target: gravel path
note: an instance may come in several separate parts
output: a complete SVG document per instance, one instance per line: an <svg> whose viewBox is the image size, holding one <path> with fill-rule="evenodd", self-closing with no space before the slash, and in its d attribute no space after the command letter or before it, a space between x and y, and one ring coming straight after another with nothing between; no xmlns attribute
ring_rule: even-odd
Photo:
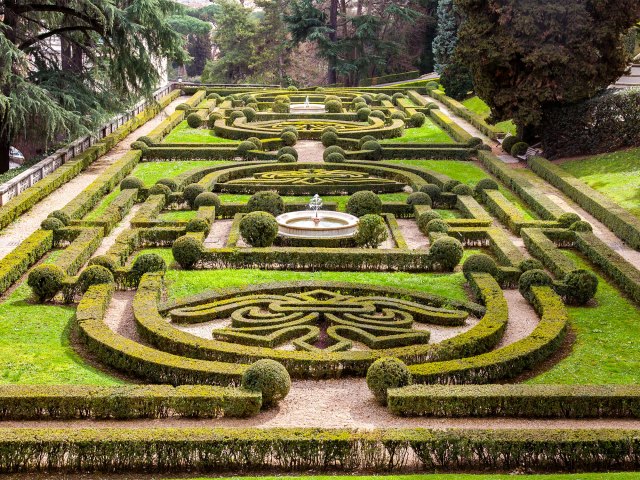
<svg viewBox="0 0 640 480"><path fill-rule="evenodd" d="M508 320L507 327L503 336L496 348L501 348L520 340L530 335L539 323L539 318L535 311L518 290L502 290L508 306Z"/></svg>
<svg viewBox="0 0 640 480"><path fill-rule="evenodd" d="M401 232L410 250L421 249L427 249L430 243L429 238L420 231L415 220L413 219L406 219L396 218L397 222Z"/></svg>
<svg viewBox="0 0 640 480"><path fill-rule="evenodd" d="M126 338L139 342L141 341L136 328L132 305L135 292L131 291L115 291L106 313L104 321L110 329Z"/></svg>
<svg viewBox="0 0 640 480"><path fill-rule="evenodd" d="M317 141L307 140L301 140L296 143L295 148L298 153L298 161L301 163L324 163L323 154L324 148L321 142Z"/></svg>
<svg viewBox="0 0 640 480"><path fill-rule="evenodd" d="M107 236L103 238L102 242L92 257L106 254L110 248L114 245L117 238L121 233L130 228L131 219L136 215L142 204L134 204L129 212Z"/></svg>
<svg viewBox="0 0 640 480"><path fill-rule="evenodd" d="M138 138L149 133L169 115L174 112L177 105L184 102L187 97L180 97L167 106L164 111L130 134L117 145L110 152L98 159L77 176L41 201L0 233L0 259L8 254L24 240L39 228L41 222L53 211L63 207L74 198L96 179L106 168L117 160L125 153L130 150L130 145Z"/></svg>
<svg viewBox="0 0 640 480"><path fill-rule="evenodd" d="M212 227L207 237L204 242L204 246L207 248L224 248L226 244L233 223L233 219L216 219L213 223Z"/></svg>

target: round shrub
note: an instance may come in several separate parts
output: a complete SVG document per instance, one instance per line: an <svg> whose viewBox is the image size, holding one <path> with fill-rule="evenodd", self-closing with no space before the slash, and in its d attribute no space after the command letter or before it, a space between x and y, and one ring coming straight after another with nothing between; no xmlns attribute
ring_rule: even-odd
<svg viewBox="0 0 640 480"><path fill-rule="evenodd" d="M293 92L299 91L298 90L298 88L296 87L297 86L291 85L287 87L287 90Z"/></svg>
<svg viewBox="0 0 640 480"><path fill-rule="evenodd" d="M101 255L94 257L89 261L89 265L96 265L101 266L113 273L117 270L117 265L115 260L113 256L107 255Z"/></svg>
<svg viewBox="0 0 640 480"><path fill-rule="evenodd" d="M458 184L460 185L456 185L452 190L452 194L453 193L457 195L466 196L473 195L473 189L469 185L463 184Z"/></svg>
<svg viewBox="0 0 640 480"><path fill-rule="evenodd" d="M178 187L178 185L176 181L170 178L162 178L156 182L156 184L163 185L167 186L170 190L172 192L173 192L177 191Z"/></svg>
<svg viewBox="0 0 640 480"><path fill-rule="evenodd" d="M189 127L194 128L198 128L202 126L203 122L202 118L196 113L192 113L187 116L187 123Z"/></svg>
<svg viewBox="0 0 640 480"><path fill-rule="evenodd" d="M355 106L356 104L363 103L366 105L367 102L366 101L362 96L357 96L353 98L351 102L352 106Z"/></svg>
<svg viewBox="0 0 640 480"><path fill-rule="evenodd" d="M256 147L254 143L250 141L245 140L240 143L237 148L237 153L244 158L248 159L252 157L254 155L250 152L256 150Z"/></svg>
<svg viewBox="0 0 640 480"><path fill-rule="evenodd" d="M416 128L421 127L425 124L426 120L426 116L423 113L419 112L415 112L410 118L409 123L411 127Z"/></svg>
<svg viewBox="0 0 640 480"><path fill-rule="evenodd" d="M420 189L420 192L425 193L432 199L430 200L437 202L439 198L441 193L441 189L438 185L434 184L425 184L427 185L423 185Z"/></svg>
<svg viewBox="0 0 640 480"><path fill-rule="evenodd" d="M251 364L243 374L241 384L242 388L251 391L258 391L262 393L262 407L270 407L276 405L280 400L284 399L290 390L291 384L290 376L285 367L277 361L270 359L262 359Z"/></svg>
<svg viewBox="0 0 640 480"><path fill-rule="evenodd" d="M509 136L505 138L504 139L501 145L501 146L504 152L509 153L511 153L511 149L512 149L514 145L521 142L520 138L516 136Z"/></svg>
<svg viewBox="0 0 640 480"><path fill-rule="evenodd" d="M287 146L280 148L277 152L277 157L287 154L294 156L297 161L298 157L298 153L296 149L292 147Z"/></svg>
<svg viewBox="0 0 640 480"><path fill-rule="evenodd" d="M598 284L598 278L593 272L583 269L578 269L570 272L566 275L563 281L564 296L568 304L577 305L584 305L596 295Z"/></svg>
<svg viewBox="0 0 640 480"><path fill-rule="evenodd" d="M532 286L553 286L553 281L549 275L542 269L534 269L524 272L520 277L518 287L521 294L528 299L530 298L529 294Z"/></svg>
<svg viewBox="0 0 640 480"><path fill-rule="evenodd" d="M215 126L215 122L224 118L223 115L218 112L214 112L209 115L207 124L210 129L213 129Z"/></svg>
<svg viewBox="0 0 640 480"><path fill-rule="evenodd" d="M459 263L463 256L463 245L457 240L450 237L443 237L434 241L429 251L429 255L432 262L439 266L441 270L448 271L452 271Z"/></svg>
<svg viewBox="0 0 640 480"><path fill-rule="evenodd" d="M255 137L248 137L246 141L252 142L255 146L256 147L255 150L263 150L263 146L262 142L259 138Z"/></svg>
<svg viewBox="0 0 640 480"><path fill-rule="evenodd" d="M377 360L368 368L366 376L367 385L373 394L376 400L382 405L386 406L387 402L387 390L391 388L398 388L410 385L412 381L412 377L405 363L398 358L388 357L384 357Z"/></svg>
<svg viewBox="0 0 640 480"><path fill-rule="evenodd" d="M387 101L391 101L392 99L389 95L381 93L382 94L377 94L375 98L376 98L376 101L380 102Z"/></svg>
<svg viewBox="0 0 640 480"><path fill-rule="evenodd" d="M56 231L64 227L64 224L57 218L53 217L49 217L47 218L41 222L40 227L43 231L44 230Z"/></svg>
<svg viewBox="0 0 640 480"><path fill-rule="evenodd" d="M510 152L512 156L516 157L524 155L527 151L529 147L528 143L522 142L518 142L512 147L511 152Z"/></svg>
<svg viewBox="0 0 640 480"><path fill-rule="evenodd" d="M369 94L362 94L361 97L367 104L369 104L373 102L373 97Z"/></svg>
<svg viewBox="0 0 640 480"><path fill-rule="evenodd" d="M201 207L208 206L212 206L216 208L216 210L220 208L221 204L219 197L215 193L211 192L205 192L198 194L194 201L194 208L197 209Z"/></svg>
<svg viewBox="0 0 640 480"><path fill-rule="evenodd" d="M176 106L175 110L180 111L186 111L191 109L191 107L189 104L185 103L182 103L177 106Z"/></svg>
<svg viewBox="0 0 640 480"><path fill-rule="evenodd" d="M578 214L571 212L565 212L558 217L557 221L562 228L569 228L573 224L581 220L581 218Z"/></svg>
<svg viewBox="0 0 640 480"><path fill-rule="evenodd" d="M498 268L493 258L485 254L481 253L479 254L474 254L469 256L465 261L462 268L465 278L469 279L472 273L487 273L495 277L498 275Z"/></svg>
<svg viewBox="0 0 640 480"><path fill-rule="evenodd" d="M250 107L246 107L242 109L242 112L249 122L253 121L256 117L256 110Z"/></svg>
<svg viewBox="0 0 640 480"><path fill-rule="evenodd" d="M244 114L240 111L235 110L237 111L232 111L229 116L229 124L233 124L234 121L241 118L245 118Z"/></svg>
<svg viewBox="0 0 640 480"><path fill-rule="evenodd" d="M330 154L329 154L325 160L328 163L344 163L346 160L344 155L343 155L339 153L335 152Z"/></svg>
<svg viewBox="0 0 640 480"><path fill-rule="evenodd" d="M199 240L190 236L181 236L175 240L172 246L172 251L175 261L184 269L191 269L199 260L201 258L203 246Z"/></svg>
<svg viewBox="0 0 640 480"><path fill-rule="evenodd" d="M428 233L447 233L449 229L448 225L443 219L438 218L430 220L427 224L426 229Z"/></svg>
<svg viewBox="0 0 640 480"><path fill-rule="evenodd" d="M27 283L40 302L52 299L62 288L65 277L65 273L59 266L52 264L41 264L32 269L29 273Z"/></svg>
<svg viewBox="0 0 640 480"><path fill-rule="evenodd" d="M365 135L358 140L358 147L361 151L363 149L363 145L368 142L371 141L377 141L377 140L374 136L370 135Z"/></svg>
<svg viewBox="0 0 640 480"><path fill-rule="evenodd" d="M490 178L485 178L481 180L475 185L474 191L477 194L485 190L498 190L499 188L497 182Z"/></svg>
<svg viewBox="0 0 640 480"><path fill-rule="evenodd" d="M289 126L285 126L285 127L281 129L280 134L281 135L286 132L290 132L294 134L297 140L299 136L299 133L296 127L291 125Z"/></svg>
<svg viewBox="0 0 640 480"><path fill-rule="evenodd" d="M148 149L148 145L146 143L139 141L133 141L131 145L131 149L136 150L140 150L145 151Z"/></svg>
<svg viewBox="0 0 640 480"><path fill-rule="evenodd" d="M315 91L321 93L325 91L326 89L323 87L317 87L316 86Z"/></svg>
<svg viewBox="0 0 640 480"><path fill-rule="evenodd" d="M575 222L568 228L571 230L577 232L592 232L593 230L592 225L586 221L580 220Z"/></svg>
<svg viewBox="0 0 640 480"><path fill-rule="evenodd" d="M354 240L357 246L367 248L376 248L386 240L388 236L387 228L384 220L380 215L368 214L360 218L357 231L354 237Z"/></svg>
<svg viewBox="0 0 640 480"><path fill-rule="evenodd" d="M285 103L286 104L290 104L291 101L288 95L279 95L275 97L274 101L279 102Z"/></svg>
<svg viewBox="0 0 640 480"><path fill-rule="evenodd" d="M148 146L153 146L154 144L154 143L150 137L146 136L139 136L136 141L139 142L145 143Z"/></svg>
<svg viewBox="0 0 640 480"><path fill-rule="evenodd" d="M272 245L276 238L278 233L278 225L273 215L264 211L254 211L242 217L239 227L240 233L245 242L253 247L268 247Z"/></svg>
<svg viewBox="0 0 640 480"><path fill-rule="evenodd" d="M397 105L398 104L398 100L406 98L404 94L399 92L398 92L392 95L392 97L393 102Z"/></svg>
<svg viewBox="0 0 640 480"><path fill-rule="evenodd" d="M358 191L351 196L348 201L346 207L346 212L357 217L362 217L368 214L374 214L379 215L382 210L382 202L378 196L372 191Z"/></svg>
<svg viewBox="0 0 640 480"><path fill-rule="evenodd" d="M332 132L336 134L337 136L338 132L338 131L336 127L332 126L328 126L324 128L323 129L321 133L323 135L328 132Z"/></svg>
<svg viewBox="0 0 640 480"><path fill-rule="evenodd" d="M283 143L287 146L292 146L296 144L297 140L297 135L290 131L285 131L287 132L282 133L280 137Z"/></svg>
<svg viewBox="0 0 640 480"><path fill-rule="evenodd" d="M406 203L409 205L425 205L432 206L432 202L431 197L427 194L423 192L415 192L410 194L407 198Z"/></svg>
<svg viewBox="0 0 640 480"><path fill-rule="evenodd" d="M368 108L367 104L364 102L360 102L353 104L352 108L353 110L357 115L357 111L363 108Z"/></svg>
<svg viewBox="0 0 640 480"><path fill-rule="evenodd" d="M445 192L452 192L455 187L461 184L458 180L450 179L443 184L442 190Z"/></svg>
<svg viewBox="0 0 640 480"><path fill-rule="evenodd" d="M290 108L289 104L281 101L277 101L273 103L272 108L272 112L277 113L290 113Z"/></svg>
<svg viewBox="0 0 640 480"><path fill-rule="evenodd" d="M261 211L271 213L274 217L284 213L284 203L280 195L274 191L262 191L256 193L251 196L247 203L247 208L249 212Z"/></svg>
<svg viewBox="0 0 640 480"><path fill-rule="evenodd" d="M94 285L114 283L114 277L111 271L103 266L99 265L90 265L81 273L78 279L77 286L82 293L86 292L90 286Z"/></svg>
<svg viewBox="0 0 640 480"><path fill-rule="evenodd" d="M210 100L212 99L219 100L223 98L219 95L220 94L213 92L215 93L212 93L208 94L206 98Z"/></svg>
<svg viewBox="0 0 640 480"><path fill-rule="evenodd" d="M149 195L163 195L168 199L169 195L171 195L171 191L169 187L163 184L158 184L158 183L154 185L149 189Z"/></svg>
<svg viewBox="0 0 640 480"><path fill-rule="evenodd" d="M406 119L406 114L403 113L405 112L396 111L391 114L391 119L396 119L405 121Z"/></svg>
<svg viewBox="0 0 640 480"><path fill-rule="evenodd" d="M378 141L366 141L362 146L362 150L366 150L371 151L371 158L378 160L382 158L383 151L382 147Z"/></svg>
<svg viewBox="0 0 640 480"><path fill-rule="evenodd" d="M384 112L380 110L372 110L369 116L375 118L377 118L384 121L386 120L386 116Z"/></svg>
<svg viewBox="0 0 640 480"><path fill-rule="evenodd" d="M55 218L59 220L64 226L68 226L71 222L71 218L68 214L63 211L59 210L55 210L48 215L48 218Z"/></svg>
<svg viewBox="0 0 640 480"><path fill-rule="evenodd" d="M141 179L132 176L128 176L121 181L120 186L120 190L135 189L139 189L144 188L144 183Z"/></svg>
<svg viewBox="0 0 640 480"><path fill-rule="evenodd" d="M210 228L210 223L206 219L200 218L194 218L189 220L185 228L186 232L199 232L208 233Z"/></svg>
<svg viewBox="0 0 640 480"><path fill-rule="evenodd" d="M481 138L477 137L471 137L467 143L468 146L472 148L475 148L481 146L479 145L483 145L483 141Z"/></svg>
<svg viewBox="0 0 640 480"><path fill-rule="evenodd" d="M368 120L372 110L366 107L362 107L364 108L359 108L356 113L356 115L359 121L364 122Z"/></svg>
<svg viewBox="0 0 640 480"><path fill-rule="evenodd" d="M293 155L289 154L284 154L280 156L279 156L277 160L280 163L294 163L298 160Z"/></svg>
<svg viewBox="0 0 640 480"><path fill-rule="evenodd" d="M426 235L429 233L427 228L429 223L430 222L435 219L440 219L439 213L433 210L428 210L420 215L417 220L417 224L419 229L422 233Z"/></svg>
<svg viewBox="0 0 640 480"><path fill-rule="evenodd" d="M327 113L342 113L342 103L338 101L334 100L330 100L325 103L325 109Z"/></svg>
<svg viewBox="0 0 640 480"><path fill-rule="evenodd" d="M530 270L543 270L544 268L542 263L536 259L530 258L522 261L518 264L518 269L523 273Z"/></svg>
<svg viewBox="0 0 640 480"><path fill-rule="evenodd" d="M343 148L336 145L334 145L326 148L323 152L323 160L325 160L326 162L327 157L333 153L339 153L344 156L345 156L346 159L346 153L344 149Z"/></svg>
<svg viewBox="0 0 640 480"><path fill-rule="evenodd" d="M191 208L194 208L195 204L195 200L199 195L205 191L205 189L202 185L195 183L186 186L183 191L183 196L184 200L188 203Z"/></svg>
<svg viewBox="0 0 640 480"><path fill-rule="evenodd" d="M130 273L133 281L137 285L144 274L152 272L162 272L166 271L166 263L162 257L154 253L145 253L138 256L134 262Z"/></svg>
<svg viewBox="0 0 640 480"><path fill-rule="evenodd" d="M336 145L338 141L338 135L332 131L328 131L328 132L322 134L321 139L322 145L325 147Z"/></svg>

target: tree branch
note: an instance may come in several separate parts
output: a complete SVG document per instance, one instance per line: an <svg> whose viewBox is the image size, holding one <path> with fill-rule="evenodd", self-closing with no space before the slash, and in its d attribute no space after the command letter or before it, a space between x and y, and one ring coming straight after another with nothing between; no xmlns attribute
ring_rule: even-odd
<svg viewBox="0 0 640 480"><path fill-rule="evenodd" d="M48 38L52 36L58 35L66 32L79 31L85 32L90 31L96 31L95 27L83 26L69 26L51 30L43 33L24 42L18 46L19 49L24 51L33 45Z"/></svg>

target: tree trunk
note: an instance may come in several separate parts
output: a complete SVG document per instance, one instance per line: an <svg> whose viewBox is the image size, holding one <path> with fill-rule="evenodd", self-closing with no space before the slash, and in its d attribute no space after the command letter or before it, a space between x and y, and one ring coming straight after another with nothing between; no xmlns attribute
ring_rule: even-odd
<svg viewBox="0 0 640 480"><path fill-rule="evenodd" d="M0 138L0 173L3 173L9 170L10 166L10 159L9 154L11 143L11 139L4 138Z"/></svg>

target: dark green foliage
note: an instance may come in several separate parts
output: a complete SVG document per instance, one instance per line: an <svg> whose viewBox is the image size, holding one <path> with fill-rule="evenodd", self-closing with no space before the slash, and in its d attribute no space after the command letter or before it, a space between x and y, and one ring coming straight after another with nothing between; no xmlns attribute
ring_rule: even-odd
<svg viewBox="0 0 640 480"><path fill-rule="evenodd" d="M532 286L553 286L553 281L549 275L543 270L534 269L525 271L520 277L518 287L521 294L527 299L531 299L530 291Z"/></svg>
<svg viewBox="0 0 640 480"><path fill-rule="evenodd" d="M365 143L371 141L377 141L377 139L371 135L365 135L358 140L358 149L362 150Z"/></svg>
<svg viewBox="0 0 640 480"><path fill-rule="evenodd" d="M470 72L468 68L456 59L452 63L446 66L440 79L440 82L444 88L446 93L448 96L457 100L464 100L474 88L473 80Z"/></svg>
<svg viewBox="0 0 640 480"><path fill-rule="evenodd" d="M215 193L211 192L205 192L198 194L194 201L194 208L198 209L199 208L205 206L215 206L217 211L221 207L221 202L219 198Z"/></svg>
<svg viewBox="0 0 640 480"><path fill-rule="evenodd" d="M201 185L196 183L193 183L188 185L184 188L183 193L184 200L188 203L191 208L195 208L195 200L201 193L205 192L205 188Z"/></svg>
<svg viewBox="0 0 640 480"><path fill-rule="evenodd" d="M287 132L282 133L280 137L285 145L288 146L292 146L296 144L297 140L297 135L290 131L285 131Z"/></svg>
<svg viewBox="0 0 640 480"><path fill-rule="evenodd" d="M284 154L280 156L279 156L277 160L280 163L296 163L297 161L296 157L290 154Z"/></svg>
<svg viewBox="0 0 640 480"><path fill-rule="evenodd" d="M95 285L109 283L114 283L114 278L113 273L108 269L103 266L94 264L89 266L83 270L78 279L77 286L79 288L80 292L84 294L90 286Z"/></svg>
<svg viewBox="0 0 640 480"><path fill-rule="evenodd" d="M562 228L569 228L573 224L581 220L581 218L578 214L571 212L566 212L558 217L557 221Z"/></svg>
<svg viewBox="0 0 640 480"><path fill-rule="evenodd" d="M561 293L568 303L575 305L584 305L596 295L598 284L598 278L593 272L582 269L578 269L568 273L562 281Z"/></svg>
<svg viewBox="0 0 640 480"><path fill-rule="evenodd" d="M248 141L254 143L256 151L257 150L263 150L263 147L262 140L256 137L250 137L246 139Z"/></svg>
<svg viewBox="0 0 640 480"><path fill-rule="evenodd" d="M591 232L594 230L593 229L592 225L588 222L581 220L575 222L568 228L571 230L577 232Z"/></svg>
<svg viewBox="0 0 640 480"><path fill-rule="evenodd" d="M530 258L522 261L518 264L518 268L523 273L530 270L543 270L544 268L543 264L537 259Z"/></svg>
<svg viewBox="0 0 640 480"><path fill-rule="evenodd" d="M518 157L524 155L527 151L529 147L529 145L525 142L519 142L515 144L514 144L510 152L512 156Z"/></svg>
<svg viewBox="0 0 640 480"><path fill-rule="evenodd" d="M425 205L432 206L432 200L430 196L426 193L422 192L414 192L408 196L406 201L408 205Z"/></svg>
<svg viewBox="0 0 640 480"><path fill-rule="evenodd" d="M336 145L336 144L338 140L338 136L335 132L329 131L322 134L321 139L322 145L325 147Z"/></svg>
<svg viewBox="0 0 640 480"><path fill-rule="evenodd" d="M445 220L438 218L436 218L429 221L426 226L426 231L429 233L448 233L449 227Z"/></svg>
<svg viewBox="0 0 640 480"><path fill-rule="evenodd" d="M437 203L440 197L441 192L441 188L438 185L429 183L424 185L420 188L420 192L426 193L432 200L433 201Z"/></svg>
<svg viewBox="0 0 640 480"><path fill-rule="evenodd" d="M284 202L278 193L274 191L261 191L252 195L247 203L247 208L249 212L260 211L269 213L276 217L284 212Z"/></svg>
<svg viewBox="0 0 640 480"><path fill-rule="evenodd" d="M206 219L200 218L196 218L189 220L184 231L189 232L199 232L208 233L211 227L210 223Z"/></svg>
<svg viewBox="0 0 640 480"><path fill-rule="evenodd" d="M345 157L341 153L335 152L330 154L326 157L325 162L330 163L343 163L346 161Z"/></svg>
<svg viewBox="0 0 640 480"><path fill-rule="evenodd" d="M380 215L372 214L367 214L360 218L357 231L354 240L357 246L367 248L376 248L386 240L388 236L388 233L385 221Z"/></svg>
<svg viewBox="0 0 640 480"><path fill-rule="evenodd" d="M35 267L29 272L27 283L40 302L43 302L52 299L62 288L65 277L64 271L58 266L54 264L43 264Z"/></svg>
<svg viewBox="0 0 640 480"><path fill-rule="evenodd" d="M271 407L276 405L280 400L284 399L289 392L291 385L290 375L282 364L274 360L268 359L261 359L251 365L243 374L241 386L245 389L251 391L258 391L262 393L262 401L263 407Z"/></svg>
<svg viewBox="0 0 640 480"><path fill-rule="evenodd" d="M349 198L346 207L346 212L357 217L362 217L368 214L374 214L379 215L382 210L382 202L378 196L372 191L358 191Z"/></svg>
<svg viewBox="0 0 640 480"><path fill-rule="evenodd" d="M175 261L184 269L191 269L201 258L203 247L202 243L192 236L182 236L175 240L172 246L172 251Z"/></svg>
<svg viewBox="0 0 640 480"><path fill-rule="evenodd" d="M280 131L280 135L287 132L293 133L295 136L297 140L299 136L299 133L296 127L292 125L288 126L286 126Z"/></svg>
<svg viewBox="0 0 640 480"><path fill-rule="evenodd" d="M121 190L132 189L139 189L144 188L144 184L142 180L136 177L129 176L129 177L124 178L120 184L120 188Z"/></svg>
<svg viewBox="0 0 640 480"><path fill-rule="evenodd" d="M384 357L377 360L371 365L367 371L366 379L368 388L370 389L376 399L376 401L382 405L386 406L387 402L387 390L391 388L398 388L407 386L411 384L412 380L411 374L404 362L399 359L390 357Z"/></svg>
<svg viewBox="0 0 640 480"><path fill-rule="evenodd" d="M342 103L338 101L332 100L329 101L325 103L325 108L327 113L341 113L342 111Z"/></svg>
<svg viewBox="0 0 640 480"><path fill-rule="evenodd" d="M344 156L346 157L346 153L344 149L336 145L332 145L334 146L327 147L323 152L323 158L326 162L327 157L331 154L334 153L339 153Z"/></svg>
<svg viewBox="0 0 640 480"><path fill-rule="evenodd" d="M437 211L432 210L423 213L418 217L417 222L418 227L421 232L426 235L429 233L428 228L428 224L433 220L441 218Z"/></svg>
<svg viewBox="0 0 640 480"><path fill-rule="evenodd" d="M202 126L203 122L202 118L196 113L192 113L187 116L187 123L189 127L194 128L198 128Z"/></svg>
<svg viewBox="0 0 640 480"><path fill-rule="evenodd" d="M176 181L170 178L162 178L155 183L157 184L164 185L168 187L172 193L178 190L178 185Z"/></svg>
<svg viewBox="0 0 640 480"><path fill-rule="evenodd" d="M409 123L410 127L417 128L422 127L426 121L426 117L423 113L419 112L413 114L410 118Z"/></svg>
<svg viewBox="0 0 640 480"><path fill-rule="evenodd" d="M381 144L376 140L371 140L366 142L361 146L362 150L366 150L371 151L370 156L373 160L378 160L382 158L383 150Z"/></svg>
<svg viewBox="0 0 640 480"><path fill-rule="evenodd" d="M47 218L41 222L40 227L41 229L46 230L56 231L62 228L64 228L64 224L57 218L51 217Z"/></svg>
<svg viewBox="0 0 640 480"><path fill-rule="evenodd" d="M209 115L207 124L209 129L213 129L216 121L221 120L224 118L219 112L214 112Z"/></svg>
<svg viewBox="0 0 640 480"><path fill-rule="evenodd" d="M332 126L328 126L322 129L321 134L324 134L328 132L332 132L336 134L338 134L338 131L336 127Z"/></svg>
<svg viewBox="0 0 640 480"><path fill-rule="evenodd" d="M474 188L475 193L478 194L484 190L496 190L500 189L496 181L490 178L484 178L477 183Z"/></svg>
<svg viewBox="0 0 640 480"><path fill-rule="evenodd" d="M503 141L501 145L503 151L510 154L513 147L515 145L518 143L522 142L522 141L519 137L512 135L506 137Z"/></svg>
<svg viewBox="0 0 640 480"><path fill-rule="evenodd" d="M496 278L498 273L498 268L493 258L488 255L480 253L471 255L465 260L462 267L465 278L469 279L470 275L473 273L487 273Z"/></svg>
<svg viewBox="0 0 640 480"><path fill-rule="evenodd" d="M116 262L112 256L106 255L100 255L95 257L94 257L89 261L89 265L98 265L103 267L107 269L112 273L116 271L118 266Z"/></svg>
<svg viewBox="0 0 640 480"><path fill-rule="evenodd" d="M242 112L243 111L234 110L229 114L229 118L228 120L229 124L233 124L235 120L242 118L246 118Z"/></svg>
<svg viewBox="0 0 640 480"><path fill-rule="evenodd" d="M368 119L371 113L371 109L370 109L366 107L362 107L364 108L359 108L356 113L358 120L362 122L366 122Z"/></svg>
<svg viewBox="0 0 640 480"><path fill-rule="evenodd" d="M298 157L298 153L296 149L292 147L288 146L284 146L278 150L276 156L279 157L285 154L289 154L294 156L297 161Z"/></svg>
<svg viewBox="0 0 640 480"><path fill-rule="evenodd" d="M271 246L278 234L278 225L273 215L265 211L253 211L243 217L240 222L239 229L241 235L244 241L251 246L261 248Z"/></svg>
<svg viewBox="0 0 640 480"><path fill-rule="evenodd" d="M391 119L407 120L406 119L406 115L404 112L398 111L394 111L391 115Z"/></svg>
<svg viewBox="0 0 640 480"><path fill-rule="evenodd" d="M256 117L256 110L250 107L246 107L242 109L242 112L247 119L247 121L252 122Z"/></svg>
<svg viewBox="0 0 640 480"><path fill-rule="evenodd" d="M244 141L243 141L238 145L237 150L238 154L244 158L248 159L252 158L252 153L250 152L256 150L256 146L253 142L246 140Z"/></svg>
<svg viewBox="0 0 640 480"><path fill-rule="evenodd" d="M450 237L443 237L435 240L431 246L429 252L432 262L439 266L440 270L447 271L451 271L458 265L464 254L462 244L457 240Z"/></svg>
<svg viewBox="0 0 640 480"><path fill-rule="evenodd" d="M456 186L461 184L461 182L457 180L452 179L447 181L443 184L442 190L445 192L452 192L453 190Z"/></svg>
<svg viewBox="0 0 640 480"><path fill-rule="evenodd" d="M377 118L384 121L386 118L386 116L384 112L380 110L372 110L369 116L372 117Z"/></svg>
<svg viewBox="0 0 640 480"><path fill-rule="evenodd" d="M185 103L182 103L175 107L176 112L177 111L187 111L191 109L191 107L189 104Z"/></svg>
<svg viewBox="0 0 640 480"><path fill-rule="evenodd" d="M162 257L154 253L143 253L136 258L131 269L131 275L133 282L137 285L144 274L152 272L165 272L167 267L166 263Z"/></svg>
<svg viewBox="0 0 640 480"><path fill-rule="evenodd" d="M135 149L145 151L149 148L148 147L146 143L140 141L136 141L131 144L131 149Z"/></svg>
<svg viewBox="0 0 640 480"><path fill-rule="evenodd" d="M392 99L393 103L397 105L397 101L400 99L405 99L406 97L403 93L399 92L392 94Z"/></svg>
<svg viewBox="0 0 640 480"><path fill-rule="evenodd" d="M59 220L63 223L64 226L68 226L71 221L71 219L69 215L63 211L59 210L57 210L52 212L47 216L50 218L55 218Z"/></svg>
<svg viewBox="0 0 640 480"><path fill-rule="evenodd" d="M149 190L149 195L163 195L168 199L172 192L170 188L164 184L156 183L156 184L152 186Z"/></svg>
<svg viewBox="0 0 640 480"><path fill-rule="evenodd" d="M464 184L459 184L454 187L451 191L453 193L457 195L466 196L473 195L473 189L471 186Z"/></svg>

